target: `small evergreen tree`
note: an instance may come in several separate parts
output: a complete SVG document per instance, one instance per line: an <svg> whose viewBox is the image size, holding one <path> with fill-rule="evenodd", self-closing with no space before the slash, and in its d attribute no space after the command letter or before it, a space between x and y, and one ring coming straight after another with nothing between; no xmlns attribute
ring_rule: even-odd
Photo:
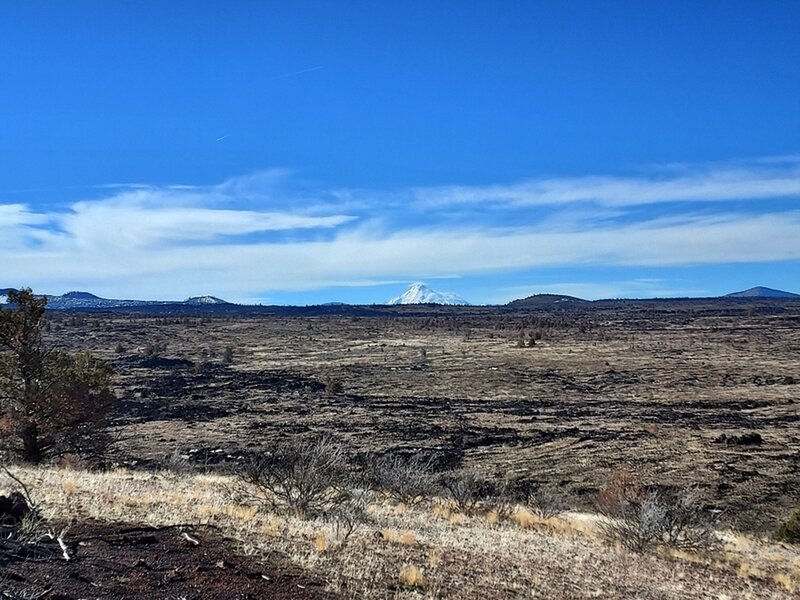
<svg viewBox="0 0 800 600"><path fill-rule="evenodd" d="M98 448L104 437L102 427L115 399L110 389L111 371L107 364L86 353L71 354L65 351L46 348L42 338L45 322L46 298L35 296L30 289L9 292L8 299L13 308L0 311L0 431L10 447L24 462L37 463L50 456L68 453L87 454Z"/></svg>

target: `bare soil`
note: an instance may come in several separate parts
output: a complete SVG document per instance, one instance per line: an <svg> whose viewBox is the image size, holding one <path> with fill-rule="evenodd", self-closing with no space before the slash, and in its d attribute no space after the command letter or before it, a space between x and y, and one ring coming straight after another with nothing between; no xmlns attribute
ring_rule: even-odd
<svg viewBox="0 0 800 600"><path fill-rule="evenodd" d="M235 544L222 537L215 529L208 527L180 528L176 527L154 528L95 522L87 522L72 526L69 532L70 551L74 556L69 562L58 559L41 561L21 560L1 565L0 598L43 598L50 600L103 599L116 600L147 598L155 600L183 598L189 600L299 599L304 600L334 598L320 585L277 556L266 563L238 554Z"/></svg>

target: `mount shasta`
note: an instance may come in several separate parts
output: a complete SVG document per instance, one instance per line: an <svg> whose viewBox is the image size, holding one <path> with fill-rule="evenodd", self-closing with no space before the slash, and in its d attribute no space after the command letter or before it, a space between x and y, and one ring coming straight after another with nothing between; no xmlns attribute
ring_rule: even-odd
<svg viewBox="0 0 800 600"><path fill-rule="evenodd" d="M426 304L457 305L469 305L469 303L456 294L439 292L432 289L420 282L412 284L404 293L386 302L387 305Z"/></svg>

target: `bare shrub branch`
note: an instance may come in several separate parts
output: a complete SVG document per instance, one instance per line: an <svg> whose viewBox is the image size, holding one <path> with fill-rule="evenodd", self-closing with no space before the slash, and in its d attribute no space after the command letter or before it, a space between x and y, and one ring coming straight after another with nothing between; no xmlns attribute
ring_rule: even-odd
<svg viewBox="0 0 800 600"><path fill-rule="evenodd" d="M713 547L718 541L716 533L721 513L707 509L698 490L694 487L689 489L654 487L647 488L639 484L626 472L619 472L599 494L600 511L606 518L601 524L601 529L608 539L620 543L628 549L639 552L661 546L672 548L696 550Z"/></svg>
<svg viewBox="0 0 800 600"><path fill-rule="evenodd" d="M300 518L305 518L321 514L347 501L349 497L349 473L347 459L344 449L330 438L324 437L311 440L295 439L278 446L272 451L257 455L243 467L239 474L246 487L241 487L236 491L273 511L287 511Z"/></svg>
<svg viewBox="0 0 800 600"><path fill-rule="evenodd" d="M527 509L542 519L546 519L558 516L567 509L567 504L563 496L551 488L547 487L541 487L528 494L525 504Z"/></svg>
<svg viewBox="0 0 800 600"><path fill-rule="evenodd" d="M385 492L395 501L411 506L417 504L435 493L438 487L438 480L433 467L433 459L424 457L418 454L410 456L405 456L398 454L391 454L382 457L374 461L369 469L368 478L370 486L377 491Z"/></svg>
<svg viewBox="0 0 800 600"><path fill-rule="evenodd" d="M333 539L340 548L344 547L355 530L362 524L370 520L367 514L368 498L368 493L361 490L354 490L343 501L329 509L322 517L331 524Z"/></svg>
<svg viewBox="0 0 800 600"><path fill-rule="evenodd" d="M463 514L474 515L481 509L502 509L507 503L506 486L504 482L492 481L478 477L473 471L445 476L441 482L454 504L457 511Z"/></svg>
<svg viewBox="0 0 800 600"><path fill-rule="evenodd" d="M3 472L23 490L13 492L8 496L0 496L0 564L13 560L43 560L61 557L65 560L71 559L64 537L66 529L57 534L46 528L46 524L31 496L28 486L6 467L1 466Z"/></svg>

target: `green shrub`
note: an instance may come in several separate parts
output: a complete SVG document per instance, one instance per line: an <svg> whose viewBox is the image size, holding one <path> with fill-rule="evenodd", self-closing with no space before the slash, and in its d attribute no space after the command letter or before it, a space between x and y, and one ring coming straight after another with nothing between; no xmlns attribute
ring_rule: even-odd
<svg viewBox="0 0 800 600"><path fill-rule="evenodd" d="M9 292L8 297L14 308L0 311L0 446L17 454L23 461L36 464L49 457L62 456L66 453L97 457L107 446L105 420L116 400L111 388L111 371L108 364L85 353L72 354L63 350L47 347L42 336L47 298L35 295L30 289Z"/></svg>
<svg viewBox="0 0 800 600"><path fill-rule="evenodd" d="M775 538L780 541L795 544L800 544L800 509L797 509L785 522L780 525L775 534Z"/></svg>

